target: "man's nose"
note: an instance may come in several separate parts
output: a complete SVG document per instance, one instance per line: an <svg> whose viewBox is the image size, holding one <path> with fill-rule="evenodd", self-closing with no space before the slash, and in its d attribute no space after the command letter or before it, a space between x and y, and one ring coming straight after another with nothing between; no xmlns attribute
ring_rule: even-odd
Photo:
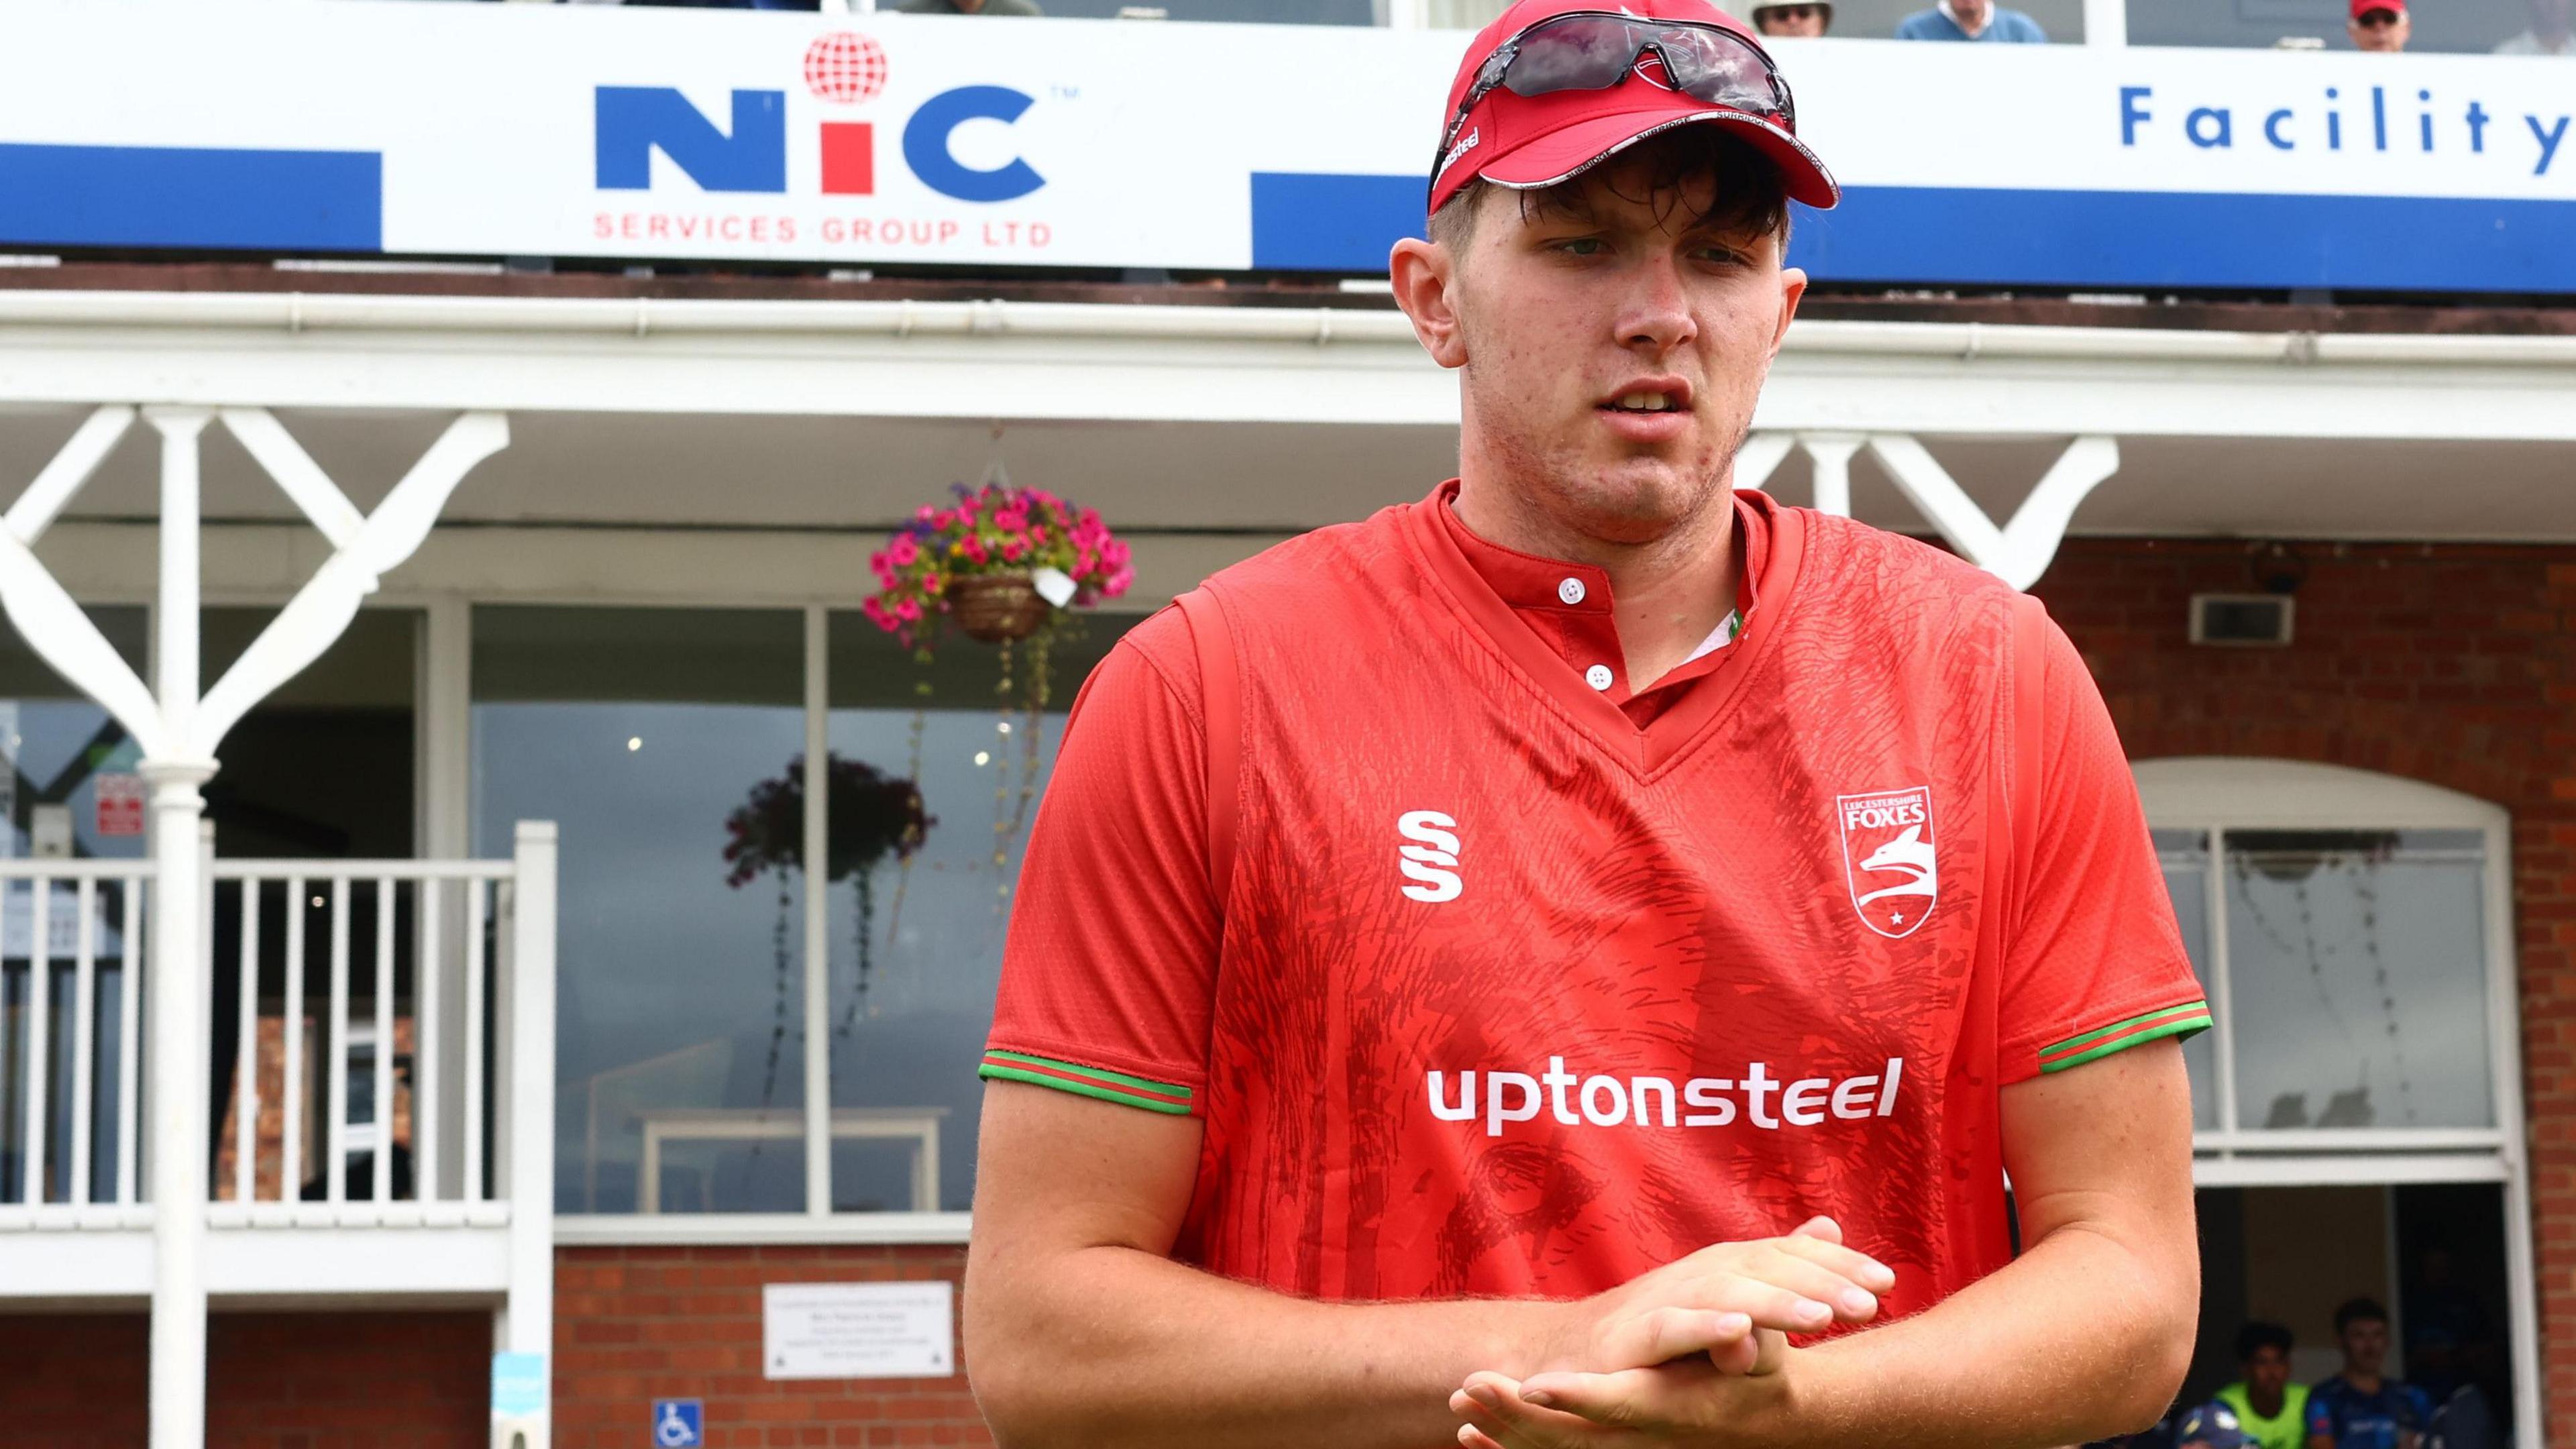
<svg viewBox="0 0 2576 1449"><path fill-rule="evenodd" d="M1670 255L1657 255L1644 260L1634 271L1635 282L1618 322L1619 344L1628 348L1657 355L1670 352L1696 338L1696 326L1677 267Z"/></svg>

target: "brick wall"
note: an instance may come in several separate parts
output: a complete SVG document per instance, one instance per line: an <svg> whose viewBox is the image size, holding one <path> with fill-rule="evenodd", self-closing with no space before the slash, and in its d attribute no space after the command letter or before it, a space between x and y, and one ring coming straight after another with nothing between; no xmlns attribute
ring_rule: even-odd
<svg viewBox="0 0 2576 1449"><path fill-rule="evenodd" d="M480 1449L487 1438L491 1316L486 1312L336 1313L218 1313L208 1320L208 1449ZM146 1441L148 1326L144 1314L0 1315L0 1443L11 1449L141 1449Z"/></svg>
<svg viewBox="0 0 2576 1449"><path fill-rule="evenodd" d="M2309 573L2296 594L2296 642L2288 649L2192 648L2185 633L2190 593L2254 591L2247 543L2070 541L2037 589L2092 666L2130 756L2234 755L2288 758L2373 770L2451 788L2505 807L2513 814L2514 890L2549 1434L2553 1444L2576 1445L2576 548L2294 544Z"/></svg>
<svg viewBox="0 0 2576 1449"><path fill-rule="evenodd" d="M628 1449L641 1444L653 1397L702 1398L709 1449L783 1449L788 1446L991 1445L962 1376L931 1380L768 1380L761 1374L763 1284L963 1278L963 1249L924 1247L569 1247L558 1252L554 1424L556 1449Z"/></svg>

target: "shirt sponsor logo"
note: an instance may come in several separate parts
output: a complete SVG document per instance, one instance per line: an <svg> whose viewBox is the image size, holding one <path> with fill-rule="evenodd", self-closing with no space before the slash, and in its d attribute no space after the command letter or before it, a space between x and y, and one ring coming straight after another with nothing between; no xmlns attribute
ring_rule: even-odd
<svg viewBox="0 0 2576 1449"><path fill-rule="evenodd" d="M1844 857L1848 892L1862 923L1880 935L1900 939L1918 930L1937 904L1938 879L1933 818L1928 788L1920 787L1837 797L1836 811Z"/></svg>
<svg viewBox="0 0 2576 1449"><path fill-rule="evenodd" d="M1563 1056L1550 1056L1546 1070L1538 1074L1490 1069L1426 1073L1426 1089L1432 1117L1447 1122L1483 1122L1486 1136L1501 1137L1509 1124L1538 1120L1543 1109L1555 1125L1645 1129L1726 1127L1740 1123L1771 1131L1890 1116L1895 1110L1904 1068L1903 1058L1888 1059L1878 1072L1842 1077L1775 1075L1767 1063L1751 1062L1739 1078L1583 1075L1567 1070Z"/></svg>
<svg viewBox="0 0 2576 1449"><path fill-rule="evenodd" d="M1399 846L1399 870L1404 877L1419 884L1401 886L1404 895L1418 902L1437 903L1455 900L1464 888L1458 869L1461 846L1454 819L1438 811L1418 810L1401 814L1397 823L1400 836L1412 843Z"/></svg>

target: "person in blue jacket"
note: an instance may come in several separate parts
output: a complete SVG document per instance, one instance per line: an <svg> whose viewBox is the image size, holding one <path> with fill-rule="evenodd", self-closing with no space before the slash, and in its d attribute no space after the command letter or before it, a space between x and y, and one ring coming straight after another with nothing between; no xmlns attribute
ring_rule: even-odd
<svg viewBox="0 0 2576 1449"><path fill-rule="evenodd" d="M2342 1371L2311 1389L2307 1410L2309 1449L2417 1449L2434 1411L2430 1400L2420 1389L2385 1377L2384 1366L2390 1343L2389 1317L2384 1307L2370 1298L2355 1298L2338 1307L2333 1321L2346 1359Z"/></svg>
<svg viewBox="0 0 2576 1449"><path fill-rule="evenodd" d="M1901 40L1960 41L2047 44L2048 36L2030 15L1995 4L1993 0L1940 0L1932 7L1907 16L1897 27L1895 37Z"/></svg>

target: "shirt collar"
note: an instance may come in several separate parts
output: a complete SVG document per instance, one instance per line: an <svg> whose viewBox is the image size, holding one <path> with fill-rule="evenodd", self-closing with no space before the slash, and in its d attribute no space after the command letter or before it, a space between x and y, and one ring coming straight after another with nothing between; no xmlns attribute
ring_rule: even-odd
<svg viewBox="0 0 2576 1449"><path fill-rule="evenodd" d="M1595 566L1530 555L1483 539L1466 527L1453 508L1461 483L1454 478L1442 483L1431 499L1437 516L1459 551L1499 598L1516 610L1544 610L1564 614L1609 614L1613 605L1608 572ZM1755 582L1764 564L1764 529L1755 509L1736 498L1735 534L1739 571L1736 615L1749 616L1755 601ZM1695 659L1733 638L1727 622L1723 621L1691 657Z"/></svg>

